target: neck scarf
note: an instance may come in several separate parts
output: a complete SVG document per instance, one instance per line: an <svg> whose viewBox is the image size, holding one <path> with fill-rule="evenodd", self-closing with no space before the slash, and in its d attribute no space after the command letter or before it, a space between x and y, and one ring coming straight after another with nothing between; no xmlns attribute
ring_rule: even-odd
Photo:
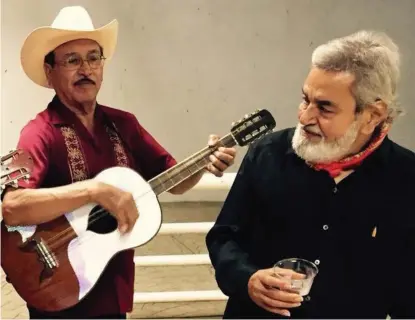
<svg viewBox="0 0 415 320"><path fill-rule="evenodd" d="M327 171L332 178L334 178L340 175L342 171L350 170L357 167L370 155L380 146L389 131L390 127L388 124L384 123L384 124L381 128L380 132L370 143L366 148L357 154L348 157L341 160L328 163L314 163L316 164L308 163L311 167L318 171L322 170Z"/></svg>

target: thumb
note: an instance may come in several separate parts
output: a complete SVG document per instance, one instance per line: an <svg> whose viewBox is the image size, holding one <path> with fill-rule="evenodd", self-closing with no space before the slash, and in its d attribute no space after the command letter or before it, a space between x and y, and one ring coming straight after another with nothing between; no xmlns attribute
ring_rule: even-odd
<svg viewBox="0 0 415 320"><path fill-rule="evenodd" d="M219 139L220 138L216 135L210 134L212 135L209 135L208 145L211 146L215 146Z"/></svg>

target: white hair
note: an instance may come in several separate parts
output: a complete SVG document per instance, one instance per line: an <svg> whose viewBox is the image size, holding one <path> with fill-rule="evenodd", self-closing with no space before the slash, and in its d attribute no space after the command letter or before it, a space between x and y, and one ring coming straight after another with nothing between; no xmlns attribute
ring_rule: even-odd
<svg viewBox="0 0 415 320"><path fill-rule="evenodd" d="M373 103L380 98L388 107L389 115L387 121L392 122L402 111L397 100L397 88L400 76L400 58L399 49L392 39L384 33L371 31L360 31L350 35L332 40L316 48L312 55L312 66L328 71L346 72L351 74L356 78L352 88L352 93L357 101L357 111L362 111L365 106Z"/></svg>

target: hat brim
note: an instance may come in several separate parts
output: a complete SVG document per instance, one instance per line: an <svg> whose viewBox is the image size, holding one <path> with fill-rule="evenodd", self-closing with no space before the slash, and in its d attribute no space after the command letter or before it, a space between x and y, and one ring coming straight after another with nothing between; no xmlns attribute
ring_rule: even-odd
<svg viewBox="0 0 415 320"><path fill-rule="evenodd" d="M44 59L46 55L60 45L73 40L82 39L88 39L96 41L103 48L106 59L110 61L116 48L118 32L118 21L115 19L103 27L90 31L65 30L48 27L40 27L29 34L24 43L21 50L21 66L26 75L35 83L46 88L50 88L44 71Z"/></svg>

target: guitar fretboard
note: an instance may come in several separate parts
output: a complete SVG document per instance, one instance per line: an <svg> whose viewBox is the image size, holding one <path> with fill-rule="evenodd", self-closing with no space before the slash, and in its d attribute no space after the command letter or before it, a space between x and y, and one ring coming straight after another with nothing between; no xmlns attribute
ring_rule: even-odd
<svg viewBox="0 0 415 320"><path fill-rule="evenodd" d="M203 149L177 164L168 170L150 180L149 183L156 195L158 195L169 190L189 177L205 168L210 161L209 156L221 146L228 147L233 147L236 143L230 132L229 134L223 137L215 147L206 147Z"/></svg>

